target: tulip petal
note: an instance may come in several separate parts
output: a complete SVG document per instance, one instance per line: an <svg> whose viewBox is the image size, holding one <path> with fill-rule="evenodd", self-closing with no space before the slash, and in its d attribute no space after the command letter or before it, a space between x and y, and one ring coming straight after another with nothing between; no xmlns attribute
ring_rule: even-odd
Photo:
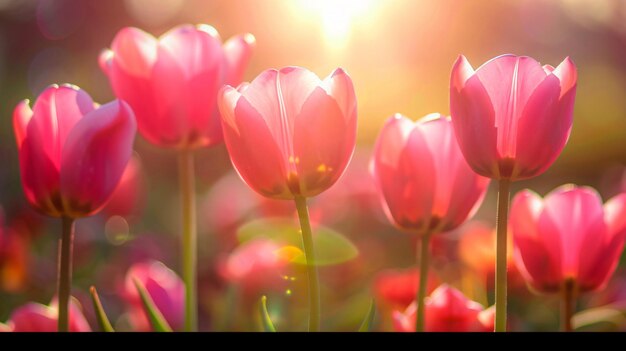
<svg viewBox="0 0 626 351"><path fill-rule="evenodd" d="M355 145L354 141L356 132L356 124L350 129L346 124L343 114L335 100L327 94L325 90L318 86L310 95L302 107L301 111L295 119L294 134L294 151L296 158L296 166L300 187L301 195L308 197L315 196L333 185L343 173L352 155Z"/></svg>
<svg viewBox="0 0 626 351"><path fill-rule="evenodd" d="M560 87L558 79L553 75L549 75L535 90L530 97L518 122L516 156L516 164L512 177L518 180L533 177L545 172L561 153L569 137L572 126L572 111L559 102ZM573 104L573 96L568 94L569 99Z"/></svg>
<svg viewBox="0 0 626 351"><path fill-rule="evenodd" d="M33 116L27 130L26 134L30 137L39 139L43 148L41 151L45 153L50 161L58 168L61 162L61 151L68 135L78 121L87 113L94 109L94 104L92 99L86 92L75 86L67 85L58 86L52 85L44 90L37 99L33 108Z"/></svg>
<svg viewBox="0 0 626 351"><path fill-rule="evenodd" d="M482 83L491 99L495 114L495 126L497 130L497 147L500 158L515 158L516 153L518 122L524 107L537 86L546 78L546 73L539 63L530 57L520 57L512 55L502 55L487 62L476 70L476 75Z"/></svg>
<svg viewBox="0 0 626 351"><path fill-rule="evenodd" d="M107 201L116 187L131 156L136 128L136 122L132 111L126 103L119 100L115 100L86 115L75 127L71 132L63 149L62 164L60 178L63 200L73 202L64 204L68 213L73 212L77 216L91 214L99 210Z"/></svg>
<svg viewBox="0 0 626 351"><path fill-rule="evenodd" d="M59 182L59 169L47 155L44 151L46 146L41 138L33 136L28 136L23 141L19 153L20 168L22 187L26 197L30 204L38 210L45 214L52 216L58 216L61 210Z"/></svg>
<svg viewBox="0 0 626 351"><path fill-rule="evenodd" d="M253 80L250 84L242 93L246 101L262 116L281 151L286 164L286 169L295 172L295 164L288 162L288 158L295 159L293 144L294 124L296 117L300 113L304 103L315 88L320 85L320 80L316 75L305 69L298 67L287 67L280 70L267 70Z"/></svg>
<svg viewBox="0 0 626 351"><path fill-rule="evenodd" d="M125 27L117 33L111 45L111 50L113 53L113 61L128 75L146 78L150 76L153 64L157 59L157 40L151 35L137 28L131 27ZM106 74L108 70L104 70Z"/></svg>
<svg viewBox="0 0 626 351"><path fill-rule="evenodd" d="M223 122L224 136L234 167L244 181L254 190L266 197L290 199L292 196L286 184L287 175L284 166L282 151L277 145L263 115L243 96L233 88L228 86L219 93L219 104ZM251 87L244 91L258 101L268 102L264 106L271 109L271 104L258 94L256 90Z"/></svg>
<svg viewBox="0 0 626 351"><path fill-rule="evenodd" d="M356 129L357 102L353 84L351 79L347 73L343 69L337 68L333 73L323 80L321 87L331 96L336 100L337 104L341 109L346 120L346 125L350 126L354 125Z"/></svg>
<svg viewBox="0 0 626 351"><path fill-rule="evenodd" d="M562 273L564 279L568 277L576 278L583 257L598 250L602 240L585 240L589 232L598 236L604 240L606 229L601 198L595 190L585 187L578 188L566 185L556 189L545 197L545 209L538 221L539 229L547 245L553 245L562 251ZM555 239L552 243L548 242L549 237Z"/></svg>
<svg viewBox="0 0 626 351"><path fill-rule="evenodd" d="M251 34L247 33L233 37L224 43L223 48L227 67L226 74L225 84L234 86L239 84L243 79L244 73L252 54L253 49L256 45L255 37Z"/></svg>
<svg viewBox="0 0 626 351"><path fill-rule="evenodd" d="M13 123L14 129L18 150L20 149L23 141L26 136L27 132L27 128L30 121L33 115L33 111L31 109L29 105L29 100L22 100L15 108L13 114Z"/></svg>
<svg viewBox="0 0 626 351"><path fill-rule="evenodd" d="M458 92L464 88L466 83L468 79L472 77L475 73L474 69L464 55L459 55L453 66L451 74L451 78L450 87Z"/></svg>
<svg viewBox="0 0 626 351"><path fill-rule="evenodd" d="M182 147L192 147L214 145L222 140L221 124L217 115L217 94L223 80L222 51L219 39L191 26L181 26L172 30L161 38L159 48L159 58L154 67L152 79L153 94L160 100L155 104L157 116L152 116L139 126L148 133L161 137L159 144Z"/></svg>
<svg viewBox="0 0 626 351"><path fill-rule="evenodd" d="M476 75L472 75L466 78L471 69L464 57L460 57L454 65L451 76L450 91L450 109L456 137L462 152L469 166L477 173L486 177L499 178L499 169L496 161L498 158L496 146L497 136L495 125L495 112L486 89Z"/></svg>
<svg viewBox="0 0 626 351"><path fill-rule="evenodd" d="M514 256L517 267L528 283L535 289L541 291L558 291L562 280L561 271L561 264L562 256L559 236L544 237L538 226L538 221L544 208L543 200L535 193L528 190L524 190L516 195L512 201L510 215L510 222L514 240L515 248Z"/></svg>
<svg viewBox="0 0 626 351"><path fill-rule="evenodd" d="M603 288L608 282L617 266L624 247L624 242L626 235L626 194L621 194L609 200L604 206L604 221L607 227L606 235L603 237L591 231L582 245L584 252L581 250L581 257L579 277L577 282L581 291L597 290Z"/></svg>
<svg viewBox="0 0 626 351"><path fill-rule="evenodd" d="M432 190L435 186L435 170L434 161L429 151L426 139L421 129L415 127L414 123L404 116L396 115L387 121L379 136L374 149L373 172L383 199L383 206L389 218L402 229L416 231L425 231L430 221L433 202Z"/></svg>
<svg viewBox="0 0 626 351"><path fill-rule="evenodd" d="M480 205L481 200L486 190L489 180L479 176L472 171L467 164L458 146L450 119L439 114L431 114L418 121L417 128L421 128L426 141L432 154L436 172L436 183L434 191L434 201L432 214L441 221L440 227L442 231L454 229L464 221L473 209Z"/></svg>
<svg viewBox="0 0 626 351"><path fill-rule="evenodd" d="M566 57L557 67L553 69L552 73L559 79L561 88L561 93L559 97L561 99L573 89L575 89L577 84L577 71L576 67L573 62L569 57Z"/></svg>
<svg viewBox="0 0 626 351"><path fill-rule="evenodd" d="M167 55L178 67L182 73L185 80L189 80L199 73L206 71L215 71L216 68L221 68L221 64L224 60L221 41L215 30L209 26L197 28L191 25L181 25L170 30L159 38L158 48L158 60L162 60L162 55Z"/></svg>

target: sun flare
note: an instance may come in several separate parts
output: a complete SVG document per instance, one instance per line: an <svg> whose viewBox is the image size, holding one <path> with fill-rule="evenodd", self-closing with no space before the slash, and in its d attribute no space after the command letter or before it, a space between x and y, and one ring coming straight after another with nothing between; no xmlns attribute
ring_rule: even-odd
<svg viewBox="0 0 626 351"><path fill-rule="evenodd" d="M370 16L378 3L374 0L298 0L296 9L305 16L313 16L320 26L326 40L330 45L340 47L344 45L350 37L350 35L356 25L361 25L367 22Z"/></svg>

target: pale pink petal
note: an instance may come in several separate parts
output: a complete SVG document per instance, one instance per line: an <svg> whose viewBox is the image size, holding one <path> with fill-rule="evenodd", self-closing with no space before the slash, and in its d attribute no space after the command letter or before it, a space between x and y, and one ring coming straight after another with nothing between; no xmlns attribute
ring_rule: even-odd
<svg viewBox="0 0 626 351"><path fill-rule="evenodd" d="M489 180L474 173L467 164L458 146L450 119L439 114L430 114L418 122L417 128L421 128L435 163L436 181L434 192L434 201L432 214L441 221L440 230L445 231L453 229L459 225L467 218L471 211L479 205L485 193Z"/></svg>
<svg viewBox="0 0 626 351"><path fill-rule="evenodd" d="M275 198L291 199L292 195L287 185L287 175L284 165L283 155L266 123L265 119L247 100L231 87L226 87L221 90L219 98L225 142L228 148L233 166L245 182L254 190L262 195ZM245 92L254 92L253 82ZM270 103L266 106L270 109Z"/></svg>
<svg viewBox="0 0 626 351"><path fill-rule="evenodd" d="M161 61L163 55L167 55L170 59L172 64L176 64L184 76L183 79L188 80L200 73L207 71L214 72L211 74L217 74L216 80L223 81L222 63L224 62L224 55L220 39L215 30L211 26L209 30L204 27L195 27L191 25L181 25L170 30L159 38L158 47L158 61Z"/></svg>
<svg viewBox="0 0 626 351"><path fill-rule="evenodd" d="M581 264L599 248L607 230L603 219L604 215L601 198L595 190L585 187L578 188L566 185L556 189L546 196L544 203L545 209L538 221L539 230L547 245L559 247L562 253L562 268L563 279L570 277L576 279ZM596 235L602 240L587 240L587 235Z"/></svg>
<svg viewBox="0 0 626 351"><path fill-rule="evenodd" d="M151 35L137 28L131 27L125 27L116 34L111 46L111 50L113 53L113 61L128 75L139 77L147 78L151 75L152 66L157 59L157 40ZM108 69L103 71L108 74Z"/></svg>
<svg viewBox="0 0 626 351"><path fill-rule="evenodd" d="M295 119L294 132L294 152L301 195L308 197L314 196L327 189L335 183L343 173L352 155L355 145L356 125L348 126L337 101L327 94L325 90L318 87L310 94L309 98L305 101L301 111Z"/></svg>
<svg viewBox="0 0 626 351"><path fill-rule="evenodd" d="M478 77L474 75L467 77L471 68L464 57L460 57L455 64L452 71L450 87L450 110L456 138L463 154L469 166L478 174L492 178L499 178L498 157L496 145L497 137L494 110L489 95ZM459 82L464 82L461 86Z"/></svg>
<svg viewBox="0 0 626 351"><path fill-rule="evenodd" d="M512 201L510 213L510 225L513 235L515 249L514 256L516 265L526 281L536 290L546 292L558 291L562 282L561 267L562 255L561 251L560 236L552 237L544 237L538 226L538 222L544 208L543 200L536 194L528 190L524 190L516 195Z"/></svg>
<svg viewBox="0 0 626 351"><path fill-rule="evenodd" d="M603 238L599 233L589 233L581 251L581 259L579 276L577 282L581 291L597 290L605 287L617 266L624 247L624 240L626 236L626 194L621 194L609 200L604 206L604 221L606 225L606 233Z"/></svg>
<svg viewBox="0 0 626 351"><path fill-rule="evenodd" d="M342 68L338 68L324 79L321 85L326 91L331 96L337 101L337 104L340 108L346 121L346 125L356 127L357 109L357 101L353 83L349 75Z"/></svg>
<svg viewBox="0 0 626 351"><path fill-rule="evenodd" d="M255 37L251 34L247 33L248 34L239 35L231 38L224 43L223 48L227 67L226 72L225 84L228 84L234 86L239 84L242 82L244 74L252 55L252 53L256 45Z"/></svg>
<svg viewBox="0 0 626 351"><path fill-rule="evenodd" d="M497 149L500 158L515 158L518 132L518 121L521 117L525 105L536 88L546 77L546 73L539 63L530 57L507 55L502 55L490 60L476 70L476 75L482 83L491 99L495 114L494 120L497 131Z"/></svg>
<svg viewBox="0 0 626 351"><path fill-rule="evenodd" d="M464 88L466 83L469 78L473 76L475 72L473 68L469 62L464 55L459 55L453 66L451 76L450 88L455 90L459 92Z"/></svg>
<svg viewBox="0 0 626 351"><path fill-rule="evenodd" d="M126 103L119 99L98 108L84 117L71 132L63 149L62 163L60 179L63 199L66 212L79 216L88 215L98 211L107 201L116 187L131 156L136 129L136 122L132 111Z"/></svg>
<svg viewBox="0 0 626 351"><path fill-rule="evenodd" d="M431 217L431 212L434 200L432 190L435 186L435 168L433 159L422 131L406 117L399 115L389 118L376 141L373 162L373 173L383 199L383 206L391 221L402 229L414 231L424 231L428 229Z"/></svg>
<svg viewBox="0 0 626 351"><path fill-rule="evenodd" d="M572 109L563 109L563 105L559 101L560 88L558 79L553 75L549 75L535 90L528 100L518 121L516 156L516 163L512 178L523 179L536 176L546 171L559 155L564 147L569 137L572 126Z"/></svg>
<svg viewBox="0 0 626 351"><path fill-rule="evenodd" d="M26 136L27 132L27 128L30 121L33 115L33 111L31 109L29 105L29 100L22 100L15 108L13 114L13 123L16 140L18 149L20 149L23 141Z"/></svg>
<svg viewBox="0 0 626 351"><path fill-rule="evenodd" d="M153 94L158 100L155 105L157 113L144 123L140 123L140 129L150 134L160 137L160 145L184 147L210 146L222 141L221 125L217 114L217 93L222 84L224 75L223 56L220 40L206 31L197 29L192 26L187 25L174 28L163 36L159 41L158 60L154 65L152 80Z"/></svg>
<svg viewBox="0 0 626 351"><path fill-rule="evenodd" d="M564 95L569 94L567 93L576 88L577 82L577 71L576 67L573 62L569 57L566 57L557 67L553 69L552 73L560 80L561 91L560 98L562 99Z"/></svg>

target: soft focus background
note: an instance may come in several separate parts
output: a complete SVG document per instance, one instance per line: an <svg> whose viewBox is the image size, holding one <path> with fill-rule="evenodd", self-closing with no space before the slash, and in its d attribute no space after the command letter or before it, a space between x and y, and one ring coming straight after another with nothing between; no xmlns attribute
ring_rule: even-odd
<svg viewBox="0 0 626 351"><path fill-rule="evenodd" d="M459 54L464 54L475 67L503 52L530 56L555 66L569 55L578 67L579 75L573 132L562 155L548 172L533 180L516 183L513 191L528 187L542 194L566 182L595 186L606 200L626 187L626 1L618 0L430 0L260 0L0 0L0 202L4 211L0 235L0 321L6 321L13 309L28 301L48 303L55 293L57 241L61 223L38 215L29 208L22 193L11 116L13 107L23 98L34 99L48 84L69 82L87 90L97 102L107 102L114 96L96 61L100 51L109 46L116 32L124 26L137 26L157 36L179 23L208 23L217 29L224 40L237 33L251 32L257 38L257 47L245 78L249 81L266 68L300 64L324 77L339 65L352 75L359 103L358 151L341 182L311 202L313 220L347 236L356 248L321 268L323 329L330 330L355 330L366 312L377 276L385 269L402 269L414 266L415 240L391 227L382 213L367 171L370 148L385 119L396 111L416 119L432 112L449 113L448 90L450 68ZM202 151L197 156L199 227L201 326L203 330L257 330L256 303L262 293L269 294L270 311L279 330L302 330L306 324L306 291L301 267L252 269L238 267L234 254L246 255L237 238L238 228L256 218L280 216L294 219L293 204L263 200L246 187L233 172L224 146ZM118 200L102 214L79 222L76 235L74 294L82 304L92 328L97 328L87 293L89 285L96 285L106 308L117 329L131 329L130 309L123 299L124 275L132 264L156 258L177 272L179 214L175 154L153 147L139 137L136 146L136 171ZM476 218L484 221L441 236L434 242L434 275L485 305L493 304L489 253L460 242L460 238L478 230L490 232L495 212L495 193L492 188ZM517 330L556 330L558 325L558 301L555 297L531 295L512 269L511 300L511 326ZM626 299L626 282L618 272L606 292L581 299L579 310ZM377 330L390 330L389 309L380 295ZM610 330L626 327L620 318L594 327ZM254 275L266 278L248 284Z"/></svg>

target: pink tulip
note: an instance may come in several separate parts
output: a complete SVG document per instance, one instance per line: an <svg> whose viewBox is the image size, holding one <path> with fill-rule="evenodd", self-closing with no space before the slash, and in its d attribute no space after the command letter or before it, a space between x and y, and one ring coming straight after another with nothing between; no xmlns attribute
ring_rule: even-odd
<svg viewBox="0 0 626 351"><path fill-rule="evenodd" d="M445 284L443 284L435 290L425 302L426 315L425 326L425 331L430 332L485 332L493 330L494 316L494 309L490 308L486 309L480 304L467 298L462 292ZM402 332L410 332L415 331L415 322L416 304L412 303L404 312L395 311L393 315L394 321L394 330Z"/></svg>
<svg viewBox="0 0 626 351"><path fill-rule="evenodd" d="M309 197L317 195L332 186L343 173L354 151L356 132L356 99L351 79L342 69L337 69L323 81L305 68L287 67L280 70L269 69L263 72L251 84L242 84L237 89L227 86L220 91L218 101L221 114L225 141L233 164L241 177L252 189L267 197L281 199L292 199L296 196Z"/></svg>
<svg viewBox="0 0 626 351"><path fill-rule="evenodd" d="M14 112L14 127L19 153L22 185L28 200L34 207L45 214L56 217L61 216L76 218L90 215L100 210L110 197L118 182L131 155L136 128L136 124L132 110L124 101L116 100L101 106L96 106L88 94L76 86L64 85L60 86L52 85L43 91L36 101L31 111L27 99L18 104Z"/></svg>
<svg viewBox="0 0 626 351"><path fill-rule="evenodd" d="M225 279L242 287L243 291L251 295L257 295L262 292L270 291L279 291L285 288L286 283L283 277L287 275L285 270L289 261L282 246L268 239L258 238L244 243L232 252L225 261L221 270Z"/></svg>
<svg viewBox="0 0 626 351"><path fill-rule="evenodd" d="M382 196L384 207L391 221L404 230L423 233L448 231L457 227L475 212L483 200L489 180L474 173L467 164L463 157L455 139L450 118L437 114L431 114L416 122L398 114L389 119L383 128L376 143L372 164L372 170Z"/></svg>
<svg viewBox="0 0 626 351"><path fill-rule="evenodd" d="M56 301L53 301L50 306L43 305L38 303L30 302L18 308L12 312L10 319L7 323L8 328L12 331L17 332L53 332L57 331L57 313ZM69 331L74 332L89 332L91 329L79 307L75 301L71 300L69 306L69 312L70 318Z"/></svg>
<svg viewBox="0 0 626 351"><path fill-rule="evenodd" d="M164 147L187 149L210 146L222 142L222 132L217 107L217 92L223 84L240 84L255 43L254 37L250 34L235 36L222 45L219 35L213 27L206 25L182 25L172 29L160 37L156 38L140 29L129 27L120 30L111 44L111 49L103 52L100 57L101 68L108 77L114 93L131 105L136 114L140 133L151 143Z"/></svg>
<svg viewBox="0 0 626 351"><path fill-rule="evenodd" d="M490 178L516 180L534 177L544 172L556 159L568 140L572 126L572 117L577 81L577 71L572 61L568 57L556 68L548 65L542 66L530 57L507 55L501 55L487 62L475 71L464 56L460 56L452 69L450 87L450 108L455 131L461 150L471 168L477 173Z"/></svg>
<svg viewBox="0 0 626 351"><path fill-rule="evenodd" d="M168 323L175 330L179 330L183 327L184 293L184 285L181 279L170 269L166 267L163 263L156 261L149 261L135 264L129 269L126 275L124 296L130 305L130 317L135 331L147 331L151 330L147 316L134 282L135 279L144 287L154 302L155 306L161 312Z"/></svg>
<svg viewBox="0 0 626 351"><path fill-rule="evenodd" d="M528 284L537 291L547 293L560 291L565 281L570 279L580 292L601 289L606 285L617 265L622 252L626 235L626 193L618 195L610 200L603 206L599 195L593 188L565 185L554 190L543 199L531 191L525 190L517 194L512 202L511 213L511 227L515 244L515 262Z"/></svg>
<svg viewBox="0 0 626 351"><path fill-rule="evenodd" d="M6 324L2 323L0 323L0 332L11 332L12 330L12 328Z"/></svg>

